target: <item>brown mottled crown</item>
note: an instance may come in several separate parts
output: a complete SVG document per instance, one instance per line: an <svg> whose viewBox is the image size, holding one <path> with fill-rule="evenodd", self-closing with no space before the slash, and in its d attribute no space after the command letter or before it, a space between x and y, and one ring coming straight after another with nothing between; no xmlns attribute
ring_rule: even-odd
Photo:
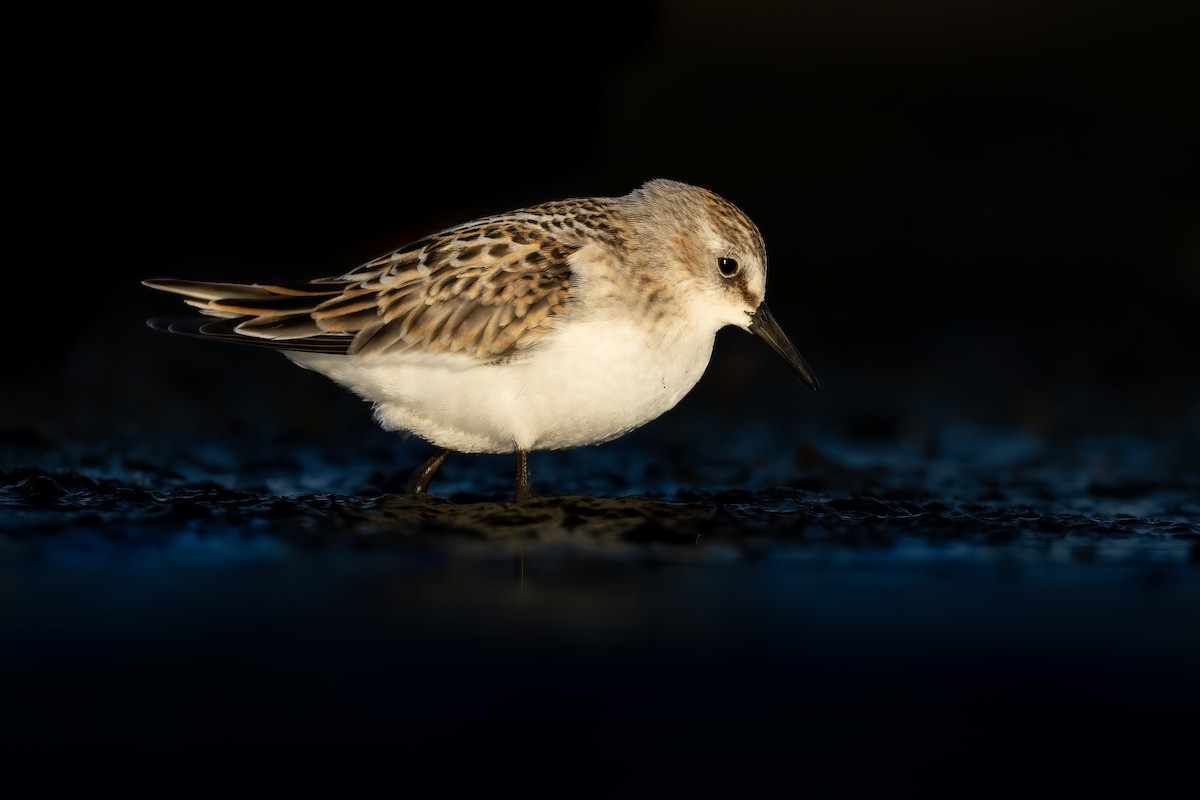
<svg viewBox="0 0 1200 800"><path fill-rule="evenodd" d="M728 200L704 189L704 204L708 220L718 234L741 250L754 253L762 264L766 264L766 254L764 241L759 230L746 214Z"/></svg>
<svg viewBox="0 0 1200 800"><path fill-rule="evenodd" d="M757 227L747 215L731 202L709 190L666 179L656 179L647 182L628 197L642 205L652 224L659 227L665 220L673 219L685 234L697 235L699 225L705 220L718 235L736 249L755 254L765 265L766 255L763 239Z"/></svg>

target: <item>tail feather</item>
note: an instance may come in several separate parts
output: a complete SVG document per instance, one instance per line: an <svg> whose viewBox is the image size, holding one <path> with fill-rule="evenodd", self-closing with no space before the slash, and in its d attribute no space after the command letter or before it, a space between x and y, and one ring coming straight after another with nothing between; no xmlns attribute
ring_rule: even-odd
<svg viewBox="0 0 1200 800"><path fill-rule="evenodd" d="M349 333L326 332L312 316L314 310L323 302L340 295L342 286L331 282L324 287L305 284L303 288L271 284L240 284L158 278L142 281L148 287L184 296L187 305L197 309L206 318L187 320L151 319L147 324L152 328L191 337L287 350L328 353L345 353L353 338Z"/></svg>
<svg viewBox="0 0 1200 800"><path fill-rule="evenodd" d="M196 299L209 300L218 300L235 298L242 299L267 297L272 293L265 287L253 284L242 284L183 280L168 278L156 278L141 281L144 286Z"/></svg>
<svg viewBox="0 0 1200 800"><path fill-rule="evenodd" d="M175 319L154 318L147 320L147 325L153 329L187 337L212 341L218 341L277 350L335 354L345 354L352 337L335 334L323 334L297 339L275 339L246 334L239 331L237 326L250 318L223 319L214 321L203 319Z"/></svg>

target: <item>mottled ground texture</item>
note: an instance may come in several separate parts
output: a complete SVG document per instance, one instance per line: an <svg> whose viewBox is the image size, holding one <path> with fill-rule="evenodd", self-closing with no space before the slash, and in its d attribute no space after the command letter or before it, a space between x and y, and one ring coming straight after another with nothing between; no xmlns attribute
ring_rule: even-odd
<svg viewBox="0 0 1200 800"><path fill-rule="evenodd" d="M967 793L1006 794L1025 784L1007 766L1035 761L1047 787L1155 786L1193 760L1200 695L1200 475L1192 446L1118 434L1051 442L1031 434L959 426L907 432L901 441L801 436L748 421L737 435L713 435L699 408L649 434L592 450L536 455L531 462L541 498L521 507L509 503L509 457L453 458L429 497L400 494L408 468L427 452L418 444L363 431L367 446L351 453L326 442L185 439L179 450L150 441L121 450L8 441L0 485L0 619L6 708L0 731L12 752L82 752L104 770L122 758L188 766L190 751L221 753L219 774L267 771L285 786L337 779L350 759L456 791L513 784L609 797L635 784L648 793L727 793L748 785L786 793L800 772L821 796L879 796L897 788L990 777ZM325 759L299 767L296 753Z"/></svg>

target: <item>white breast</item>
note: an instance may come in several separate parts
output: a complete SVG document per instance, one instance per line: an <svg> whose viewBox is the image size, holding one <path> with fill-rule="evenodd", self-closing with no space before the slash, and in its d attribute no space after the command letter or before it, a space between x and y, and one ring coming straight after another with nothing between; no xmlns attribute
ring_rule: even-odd
<svg viewBox="0 0 1200 800"><path fill-rule="evenodd" d="M430 363L360 362L352 357L303 353L288 353L295 363L330 377L375 405L376 417L385 429L408 431L436 445L459 452L506 453L516 449L535 450L560 449L608 441L642 425L675 406L699 380L711 356L715 333L660 325L655 331L621 319L575 321L549 336L522 361L493 365Z"/></svg>

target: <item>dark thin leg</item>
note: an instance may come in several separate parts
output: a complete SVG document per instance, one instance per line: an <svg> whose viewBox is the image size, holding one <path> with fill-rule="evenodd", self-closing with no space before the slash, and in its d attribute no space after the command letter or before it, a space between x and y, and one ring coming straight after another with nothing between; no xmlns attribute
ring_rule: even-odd
<svg viewBox="0 0 1200 800"><path fill-rule="evenodd" d="M451 451L444 449L432 457L411 474L408 485L409 494L419 494L426 493L430 480L446 460Z"/></svg>
<svg viewBox="0 0 1200 800"><path fill-rule="evenodd" d="M519 449L517 451L517 464L515 482L515 501L519 503L533 498L534 496L529 486L528 451Z"/></svg>

